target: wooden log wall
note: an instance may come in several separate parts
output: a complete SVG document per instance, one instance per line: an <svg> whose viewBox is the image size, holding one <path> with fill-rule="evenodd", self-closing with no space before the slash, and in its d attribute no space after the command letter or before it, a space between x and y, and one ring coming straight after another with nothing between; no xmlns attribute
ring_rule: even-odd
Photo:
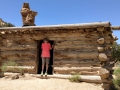
<svg viewBox="0 0 120 90"><path fill-rule="evenodd" d="M85 66L83 67L90 66L100 66L100 63L98 55L99 54L97 48L99 45L99 43L97 42L99 34L96 28L92 28L94 29L84 29L76 30L72 29L68 31L69 30L50 30L38 31L38 30L30 32L31 31L27 30L23 32L14 32L10 33L6 31L4 35L3 33L1 36L1 46L0 46L2 61L4 62L8 60L16 60L16 62L18 62L22 65L32 65L34 66L36 62L37 44L36 40L41 40L45 37L47 37L51 40L55 41L54 56L54 67L61 67L65 66L69 64L69 67L71 64L71 67L80 67ZM110 37L106 35L105 38L105 43L106 41L108 45L109 44L111 43L111 37ZM105 34L110 33L111 33L108 29L108 32ZM34 63L31 63L32 61ZM107 27L106 30L107 32ZM30 63L28 63L29 61Z"/></svg>
<svg viewBox="0 0 120 90"><path fill-rule="evenodd" d="M111 46L114 42L115 40L116 42L117 38L113 36L112 31L107 32L109 31L107 31L105 35L104 31L105 33L105 28L97 28L98 33L99 31L99 36L97 37L99 37L97 41L99 45L98 49L99 55L99 57L98 55L100 62L101 60L101 70L100 68L99 74L101 78L103 85L104 90L110 90L110 86L112 86L112 78L113 80L112 75L112 67L114 66L114 62L113 64L114 60L112 59L111 52ZM111 37L111 40L106 39L107 37Z"/></svg>
<svg viewBox="0 0 120 90"><path fill-rule="evenodd" d="M111 28L109 27L98 27L96 28L90 28L76 29L78 28L73 29L69 29L69 30L62 28L55 30L53 29L52 31L51 29L47 30L32 30L6 31L1 31L0 38L0 53L1 63L3 63L10 60L14 60L15 62L19 63L20 66L34 66L33 70L31 70L31 73L36 73L37 71L38 64L37 51L37 40L41 40L46 37L55 42L54 53L54 62L53 60L54 73L65 74L76 73L80 73L83 75L101 75L103 74L99 73L103 68L108 70L110 73L110 71L113 66L109 63L113 61L111 57L111 50L110 48L112 44L116 39L112 34ZM105 79L103 78L103 83L108 84L105 80L108 77L105 77Z"/></svg>

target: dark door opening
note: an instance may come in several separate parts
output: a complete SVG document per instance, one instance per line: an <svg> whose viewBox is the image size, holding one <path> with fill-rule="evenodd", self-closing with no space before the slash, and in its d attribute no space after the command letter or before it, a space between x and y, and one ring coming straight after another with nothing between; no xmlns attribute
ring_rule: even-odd
<svg viewBox="0 0 120 90"><path fill-rule="evenodd" d="M42 69L42 60L41 55L42 51L41 46L43 42L43 40L39 40L41 41L38 41L38 69L37 74L40 74ZM52 75L53 73L53 53L54 49L51 49L50 52L50 60L48 70L48 74ZM49 42L51 45L51 47L54 43L54 41L50 40ZM44 74L46 69L46 64L44 67Z"/></svg>

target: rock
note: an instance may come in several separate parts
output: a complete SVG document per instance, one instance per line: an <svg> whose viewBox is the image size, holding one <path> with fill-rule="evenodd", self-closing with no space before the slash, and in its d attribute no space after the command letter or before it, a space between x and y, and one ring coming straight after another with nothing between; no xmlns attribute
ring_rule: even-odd
<svg viewBox="0 0 120 90"><path fill-rule="evenodd" d="M13 74L11 77L12 80L17 79L19 78L19 74Z"/></svg>
<svg viewBox="0 0 120 90"><path fill-rule="evenodd" d="M104 38L101 38L96 41L100 44L104 44Z"/></svg>
<svg viewBox="0 0 120 90"><path fill-rule="evenodd" d="M102 53L100 54L99 55L99 60L102 61L107 61L108 58L107 58L106 54Z"/></svg>

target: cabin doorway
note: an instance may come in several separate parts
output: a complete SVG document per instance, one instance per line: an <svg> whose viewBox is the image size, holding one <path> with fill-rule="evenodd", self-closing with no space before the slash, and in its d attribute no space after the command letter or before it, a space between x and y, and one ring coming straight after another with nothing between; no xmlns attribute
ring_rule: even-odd
<svg viewBox="0 0 120 90"><path fill-rule="evenodd" d="M42 60L41 55L42 51L41 46L43 42L43 40L39 40L41 41L38 41L38 67L37 71L38 69L37 74L40 74L42 69ZM53 54L54 48L50 50L50 60L48 70L48 74L51 75L53 74ZM54 41L50 40L49 39L49 43L51 44L51 47L54 43ZM46 64L44 67L44 74L46 69Z"/></svg>

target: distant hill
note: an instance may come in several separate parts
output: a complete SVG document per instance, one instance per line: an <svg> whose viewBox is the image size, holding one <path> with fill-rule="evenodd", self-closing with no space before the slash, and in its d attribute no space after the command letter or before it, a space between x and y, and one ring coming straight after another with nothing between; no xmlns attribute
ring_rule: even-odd
<svg viewBox="0 0 120 90"><path fill-rule="evenodd" d="M0 18L0 27L14 27L16 26L12 24L4 21Z"/></svg>

